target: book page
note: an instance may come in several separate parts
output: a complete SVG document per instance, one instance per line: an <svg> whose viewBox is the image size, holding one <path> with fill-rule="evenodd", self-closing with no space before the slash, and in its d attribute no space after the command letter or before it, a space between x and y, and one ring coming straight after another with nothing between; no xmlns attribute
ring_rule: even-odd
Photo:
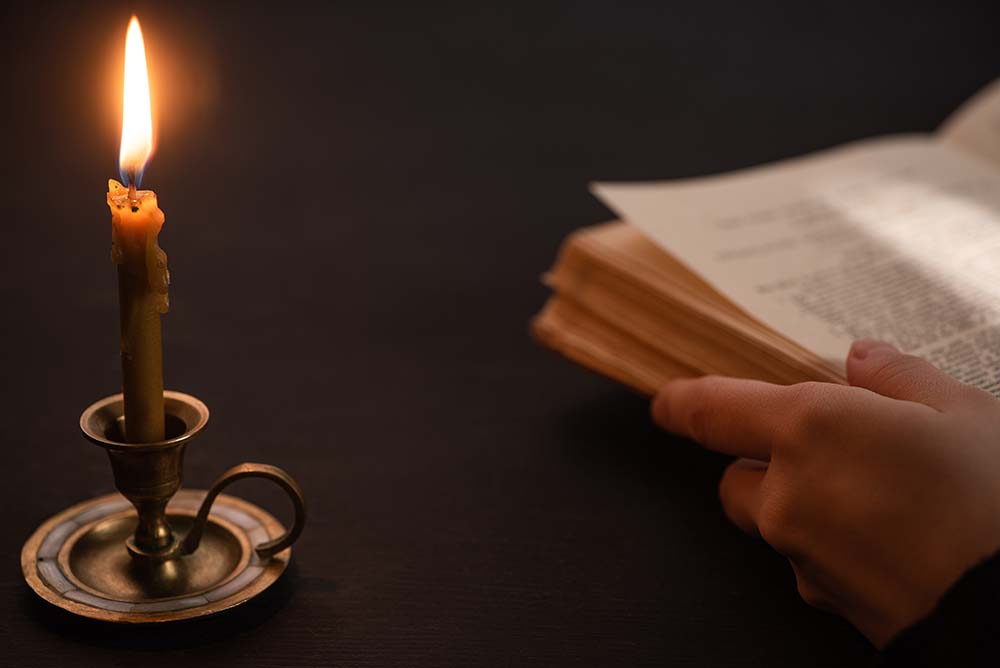
<svg viewBox="0 0 1000 668"><path fill-rule="evenodd" d="M753 316L842 370L851 341L858 338L885 339L907 352L924 356L959 379L1000 394L1000 170L930 137L905 136L858 143L804 158L721 176L673 182L628 184L596 183L592 189L604 202Z"/></svg>
<svg viewBox="0 0 1000 668"><path fill-rule="evenodd" d="M978 93L949 117L938 130L937 136L943 142L961 149L1000 166L1000 78Z"/></svg>

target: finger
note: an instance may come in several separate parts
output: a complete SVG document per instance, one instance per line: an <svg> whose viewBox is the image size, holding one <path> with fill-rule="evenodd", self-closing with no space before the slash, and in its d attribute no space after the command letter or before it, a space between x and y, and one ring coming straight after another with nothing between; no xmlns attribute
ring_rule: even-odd
<svg viewBox="0 0 1000 668"><path fill-rule="evenodd" d="M767 471L767 465L759 461L742 458L734 461L727 468L719 482L719 496L725 514L734 524L746 533L759 534L758 521L761 503L761 486Z"/></svg>
<svg viewBox="0 0 1000 668"><path fill-rule="evenodd" d="M941 371L922 358L904 354L889 344L881 341L859 340L853 344L847 360L847 374L849 383L891 398L920 403L942 410L962 401L968 401L970 397L981 392L962 383Z"/></svg>
<svg viewBox="0 0 1000 668"><path fill-rule="evenodd" d="M769 460L773 435L781 429L783 422L783 410L790 397L788 387L757 381L710 376L693 379L681 379L672 381L663 386L652 403L653 420L665 429L692 439L713 450L736 456L764 460Z"/></svg>
<svg viewBox="0 0 1000 668"><path fill-rule="evenodd" d="M795 575L798 592L803 601L812 607L831 612L838 612L833 600L825 588L821 587L811 578L806 574L805 570L794 560L788 560Z"/></svg>

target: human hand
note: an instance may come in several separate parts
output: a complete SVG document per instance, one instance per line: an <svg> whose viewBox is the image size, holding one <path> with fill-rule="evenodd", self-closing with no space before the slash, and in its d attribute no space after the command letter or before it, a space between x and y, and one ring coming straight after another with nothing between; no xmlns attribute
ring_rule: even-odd
<svg viewBox="0 0 1000 668"><path fill-rule="evenodd" d="M956 381L919 358L904 355L884 342L857 341L846 360L850 387L819 382L784 386L755 381L715 377L673 381L664 386L653 402L652 415L659 425L717 451L739 457L725 471L718 489L725 513L739 528L759 535L792 563L801 597L811 605L838 613L850 621L878 647L884 647L898 632L927 615L947 589L970 567L1000 549L1000 403L992 395Z"/></svg>

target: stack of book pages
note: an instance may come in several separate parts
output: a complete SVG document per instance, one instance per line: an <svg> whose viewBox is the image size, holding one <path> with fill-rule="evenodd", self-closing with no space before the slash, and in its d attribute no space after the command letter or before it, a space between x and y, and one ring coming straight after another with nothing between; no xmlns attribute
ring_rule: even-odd
<svg viewBox="0 0 1000 668"><path fill-rule="evenodd" d="M934 135L902 135L866 140L794 160L713 177L658 183L595 183L592 191L623 219L576 231L566 239L545 281L554 293L532 322L536 339L574 361L649 395L670 378L711 373L789 383L813 380L844 382L844 359L854 338L878 338L926 358L961 380L1000 394L1000 85L997 81L964 105Z"/></svg>

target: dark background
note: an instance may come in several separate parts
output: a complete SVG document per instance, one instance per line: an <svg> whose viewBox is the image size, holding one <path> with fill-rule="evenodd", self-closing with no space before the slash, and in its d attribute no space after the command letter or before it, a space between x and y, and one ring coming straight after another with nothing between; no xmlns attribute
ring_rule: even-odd
<svg viewBox="0 0 1000 668"><path fill-rule="evenodd" d="M262 666L851 665L874 653L849 624L801 604L784 559L729 526L717 506L716 481L725 461L651 427L645 401L534 346L526 323L546 297L537 280L567 232L610 217L585 189L589 180L683 177L748 166L886 132L927 131L1000 71L996 3L702 3L658 2L655 9L612 2L533 3L528 7L423 4L87 3L3 5L0 80L3 344L0 629L5 665L258 665ZM305 491L312 513L288 574L261 599L214 619L159 628L116 628L73 618L35 598L18 573L19 548L39 523L67 505L112 489L107 458L77 434L82 408L118 388L117 311L105 183L117 170L121 46L131 10L142 19L158 108L159 145L143 184L156 190L167 219L161 238L173 275L171 312L164 318L166 385L200 396L213 411L209 433L188 450L186 484L204 488L223 468L242 460L273 462L292 472ZM233 490L290 518L288 502L261 483L246 482Z"/></svg>

